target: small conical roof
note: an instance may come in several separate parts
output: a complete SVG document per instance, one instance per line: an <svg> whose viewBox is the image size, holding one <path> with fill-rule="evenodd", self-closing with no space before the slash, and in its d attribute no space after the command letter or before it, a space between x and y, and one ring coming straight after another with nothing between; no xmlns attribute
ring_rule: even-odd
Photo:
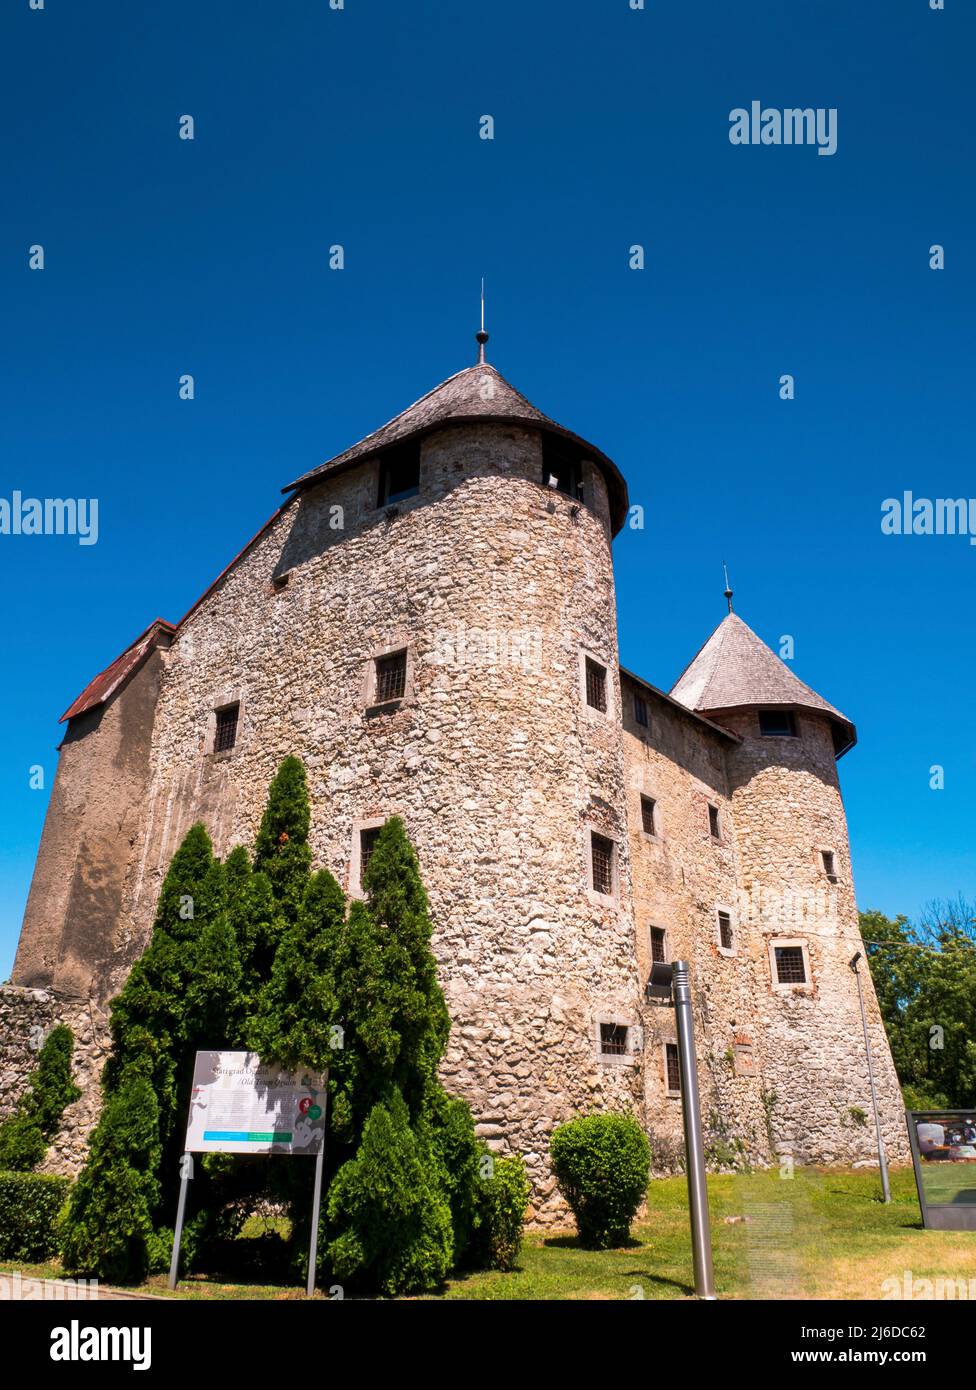
<svg viewBox="0 0 976 1390"><path fill-rule="evenodd" d="M800 680L737 614L730 612L715 630L673 686L670 695L691 710L715 716L723 710L747 707L795 707L816 710L828 716L833 723L836 752L840 755L856 741L856 732L850 720Z"/></svg>
<svg viewBox="0 0 976 1390"><path fill-rule="evenodd" d="M489 363L477 363L449 377L380 428L349 448L285 486L283 492L306 487L407 439L441 426L488 421L525 424L555 433L575 443L597 462L605 476L609 493L614 532L618 531L626 518L628 503L626 484L616 467L607 456L579 436L561 426L537 409Z"/></svg>

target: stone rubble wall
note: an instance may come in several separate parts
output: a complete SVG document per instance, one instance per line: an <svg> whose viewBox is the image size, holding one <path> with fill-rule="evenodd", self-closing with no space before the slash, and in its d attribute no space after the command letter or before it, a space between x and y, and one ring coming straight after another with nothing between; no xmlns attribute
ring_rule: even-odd
<svg viewBox="0 0 976 1390"><path fill-rule="evenodd" d="M860 966L886 1151L890 1161L907 1161L909 1154L902 1097L860 938L847 827L828 720L813 711L797 713L797 738L761 738L754 710L723 714L722 721L741 734L742 742L728 753L733 812L741 862L741 884L753 907L746 931L754 973L763 1069L768 1091L776 1096L772 1117L778 1150L800 1163L867 1164L876 1162L876 1146L857 983L848 961L862 950ZM812 980L808 985L776 989L769 944L793 940L806 946ZM837 883L828 882L820 855L823 848L834 851Z"/></svg>
<svg viewBox="0 0 976 1390"><path fill-rule="evenodd" d="M37 1171L76 1176L84 1162L88 1138L100 1108L99 1080L108 1049L108 1018L92 1003L59 997L54 991L6 985L0 986L0 1120L11 1114L25 1091L29 1077L36 1070L40 1048L52 1027L65 1023L74 1034L73 1077L83 1094L65 1110L59 1132Z"/></svg>
<svg viewBox="0 0 976 1390"><path fill-rule="evenodd" d="M667 960L684 959L690 961L702 1114L709 1165L719 1168L768 1163L772 1157L762 1096L753 978L736 945L736 956L725 956L718 948L717 909L722 906L734 916L739 861L724 764L728 740L659 696L625 677L624 721L637 952L642 983L650 977L650 926L665 928ZM664 1044L675 1041L674 1011L669 1001L652 1001L644 1006L646 1117L656 1171L667 1172L684 1161L681 1097L667 1093ZM641 795L655 800L655 836L643 832ZM718 805L723 839L716 844L709 831L708 803ZM648 727L639 726L634 716L634 695L641 695L648 707Z"/></svg>

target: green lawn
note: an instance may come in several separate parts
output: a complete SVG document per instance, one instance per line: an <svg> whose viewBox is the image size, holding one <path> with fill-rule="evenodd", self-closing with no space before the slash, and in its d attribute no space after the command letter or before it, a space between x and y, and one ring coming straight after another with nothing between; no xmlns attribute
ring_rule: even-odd
<svg viewBox="0 0 976 1390"><path fill-rule="evenodd" d="M885 1296L884 1280L902 1280L907 1269L914 1278L976 1278L976 1232L923 1231L910 1168L892 1172L893 1202L884 1207L877 1172L807 1168L784 1181L776 1171L709 1178L716 1287L720 1296L731 1298L879 1298ZM646 1216L635 1225L632 1245L603 1253L581 1250L571 1232L527 1235L516 1271L479 1273L453 1279L436 1297L448 1299L671 1299L691 1296L691 1262L684 1178L652 1182ZM182 1280L175 1294L167 1292L165 1276L156 1276L139 1290L167 1297L198 1299L303 1298L303 1290L292 1286L225 1283L198 1277ZM57 1266L19 1266L23 1273L56 1278Z"/></svg>

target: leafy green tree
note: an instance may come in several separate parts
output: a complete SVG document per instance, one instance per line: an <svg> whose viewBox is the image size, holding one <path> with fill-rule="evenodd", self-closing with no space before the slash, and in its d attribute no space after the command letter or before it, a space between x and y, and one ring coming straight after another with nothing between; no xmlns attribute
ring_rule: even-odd
<svg viewBox="0 0 976 1390"><path fill-rule="evenodd" d="M897 1074L911 1108L967 1107L976 1099L976 1044L973 1040L973 1001L976 996L976 936L973 923L976 911L961 899L949 904L932 904L913 925L903 915L891 920L876 910L860 913L861 931Z"/></svg>
<svg viewBox="0 0 976 1390"><path fill-rule="evenodd" d="M35 1167L43 1158L49 1145L57 1134L64 1109L81 1094L72 1077L73 1034L65 1024L55 1026L48 1034L38 1056L38 1064L28 1081L27 1089L13 1115L0 1124L0 1170L27 1171Z"/></svg>

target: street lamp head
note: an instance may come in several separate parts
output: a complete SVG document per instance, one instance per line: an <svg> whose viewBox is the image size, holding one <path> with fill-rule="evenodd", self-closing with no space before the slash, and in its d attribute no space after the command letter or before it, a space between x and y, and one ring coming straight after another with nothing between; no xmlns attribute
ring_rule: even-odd
<svg viewBox="0 0 976 1390"><path fill-rule="evenodd" d="M862 957L862 953L858 950L852 958L849 963L851 969L856 972L858 963Z"/></svg>
<svg viewBox="0 0 976 1390"><path fill-rule="evenodd" d="M659 999L670 999L672 991L673 968L670 963L658 961L653 963L650 976L646 986L645 995L648 1000Z"/></svg>

